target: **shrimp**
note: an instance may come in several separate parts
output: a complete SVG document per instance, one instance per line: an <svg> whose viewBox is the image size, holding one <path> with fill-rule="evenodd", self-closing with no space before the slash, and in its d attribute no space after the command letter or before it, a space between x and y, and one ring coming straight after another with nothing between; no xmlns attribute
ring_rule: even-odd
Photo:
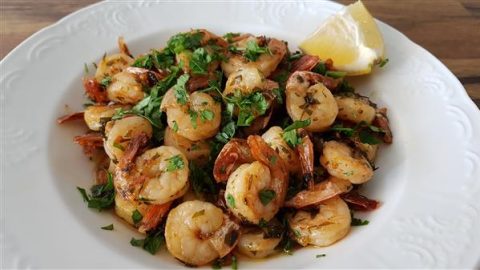
<svg viewBox="0 0 480 270"><path fill-rule="evenodd" d="M211 151L209 143L206 141L192 141L178 134L174 130L169 127L165 128L164 141L164 145L176 147L178 149L186 156L188 160L192 161L192 160L196 162L196 164L205 164L208 160Z"/></svg>
<svg viewBox="0 0 480 270"><path fill-rule="evenodd" d="M372 144L362 143L359 138L358 136L355 136L352 140L356 148L362 152L368 160L370 163L374 163L379 148L379 144Z"/></svg>
<svg viewBox="0 0 480 270"><path fill-rule="evenodd" d="M121 108L125 109L129 109L131 107L122 105L93 105L86 108L84 112L84 116L83 118L85 122L90 130L97 131L101 130L104 125L110 120L117 110Z"/></svg>
<svg viewBox="0 0 480 270"><path fill-rule="evenodd" d="M133 138L138 136L139 134L143 133L149 138L151 138L153 130L151 125L149 121L141 117L137 116L130 116L128 117L114 121L110 121L106 126L105 131L106 139L104 142L104 147L105 151L110 158L111 159L117 161L123 156L128 144Z"/></svg>
<svg viewBox="0 0 480 270"><path fill-rule="evenodd" d="M188 161L181 151L171 146L161 146L146 151L138 157L130 170L125 170L118 166L115 173L115 186L118 192L125 198L131 200L145 201L151 204L164 204L180 197L186 193L189 187L188 177L189 173Z"/></svg>
<svg viewBox="0 0 480 270"><path fill-rule="evenodd" d="M259 229L255 229L251 230L247 230L246 232L242 232L238 242L237 249L240 253L249 257L258 259L266 257L276 252L275 248L280 242L282 238L274 238L266 237L264 232Z"/></svg>
<svg viewBox="0 0 480 270"><path fill-rule="evenodd" d="M340 198L337 196L320 203L320 204L315 207L315 212L300 210L288 218L289 225L295 236L295 240L302 246L312 245L320 247L328 246L336 242L346 236L350 230L351 222L351 218L350 211L346 203Z"/></svg>
<svg viewBox="0 0 480 270"><path fill-rule="evenodd" d="M110 82L107 87L107 93L109 100L122 104L135 104L139 102L144 98L146 94L143 90L143 86L141 82L139 82L136 75L130 72L124 71L114 74Z"/></svg>
<svg viewBox="0 0 480 270"><path fill-rule="evenodd" d="M226 182L231 174L241 165L245 163L251 163L255 160L252 155L249 147L247 141L243 139L233 138L226 144L224 146L217 157L214 164L213 175L217 183Z"/></svg>
<svg viewBox="0 0 480 270"><path fill-rule="evenodd" d="M118 192L115 196L115 213L121 218L133 226L138 228L139 232L144 233L151 230L156 228L160 223L161 221L166 215L171 205L171 201L165 204L159 205L151 204L147 204L140 202L125 199ZM135 222L132 217L135 211L137 211L142 215L142 219L136 223Z"/></svg>
<svg viewBox="0 0 480 270"><path fill-rule="evenodd" d="M371 179L373 175L373 170L370 164L363 155L355 153L353 149L343 143L335 141L329 141L323 144L323 154L320 158L320 162L327 170L330 175L347 180L354 184L361 184Z"/></svg>
<svg viewBox="0 0 480 270"><path fill-rule="evenodd" d="M329 90L321 83L321 75L312 72L298 71L291 75L286 84L286 108L289 115L294 121L309 119L311 120L311 124L304 128L308 131L315 132L325 131L334 122L338 112L338 108L335 99Z"/></svg>
<svg viewBox="0 0 480 270"><path fill-rule="evenodd" d="M336 96L335 98L338 108L338 119L349 121L355 123L366 122L367 124L371 124L375 117L376 113L376 109L372 106L370 104L367 100L360 98L354 97L340 96Z"/></svg>
<svg viewBox="0 0 480 270"><path fill-rule="evenodd" d="M302 208L310 205L314 205L346 192L352 187L351 183L347 180L342 179L331 176L329 178L319 183L314 185L313 188L301 191L288 201L285 202L285 206L290 207L298 208Z"/></svg>
<svg viewBox="0 0 480 270"><path fill-rule="evenodd" d="M292 149L285 141L282 136L283 134L283 129L278 126L273 126L264 133L262 137L269 146L275 150L283 161L287 168L290 173L297 174L301 172L301 167L298 154L296 153L295 149Z"/></svg>
<svg viewBox="0 0 480 270"><path fill-rule="evenodd" d="M168 126L176 131L181 136L193 141L198 141L210 138L217 134L221 121L221 105L218 103L208 94L200 92L194 92L190 94L187 103L184 105L179 103L175 95L175 89L171 88L165 95L161 104L161 110L166 111Z"/></svg>
<svg viewBox="0 0 480 270"><path fill-rule="evenodd" d="M197 266L204 265L218 258L222 258L231 252L237 244L239 235L239 225L230 219L228 215L224 214L221 209L208 202L195 200L193 201L187 201L182 203L170 211L167 218L165 232L166 245L169 252L175 257L188 265Z"/></svg>
<svg viewBox="0 0 480 270"><path fill-rule="evenodd" d="M268 144L259 136L253 135L248 137L247 142L253 157L257 161L240 165L229 177L226 186L225 197L228 206L232 213L239 218L258 225L261 220L269 221L278 211L283 204L285 197L288 184L288 172L284 163L276 151L269 147Z"/></svg>
<svg viewBox="0 0 480 270"><path fill-rule="evenodd" d="M234 72L229 75L226 84L225 89L223 93L226 96L230 94L235 94L236 91L240 91L241 95L247 95L253 92L258 89L263 89L266 82L265 78L257 68L253 67L244 67ZM278 83L276 86L278 87Z"/></svg>
<svg viewBox="0 0 480 270"><path fill-rule="evenodd" d="M134 59L128 55L124 53L119 53L117 54L107 55L103 57L97 65L97 69L95 75L95 81L100 82L106 77L111 77L118 73L122 71L126 68L132 65L134 61Z"/></svg>
<svg viewBox="0 0 480 270"><path fill-rule="evenodd" d="M233 73L245 67L252 67L256 68L267 78L277 67L287 52L287 47L285 42L273 38L267 39L263 37L255 37L251 35L244 35L242 39L236 41L231 45L241 51L246 50L249 46L249 44L255 43L259 46L266 46L270 52L263 53L254 61L249 60L240 54L231 54L227 61L221 63L222 69L228 78Z"/></svg>
<svg viewBox="0 0 480 270"><path fill-rule="evenodd" d="M381 108L377 110L375 118L373 121L373 125L380 127L384 132L383 141L388 144L391 144L393 140L393 135L389 125L389 121L387 117L387 108Z"/></svg>

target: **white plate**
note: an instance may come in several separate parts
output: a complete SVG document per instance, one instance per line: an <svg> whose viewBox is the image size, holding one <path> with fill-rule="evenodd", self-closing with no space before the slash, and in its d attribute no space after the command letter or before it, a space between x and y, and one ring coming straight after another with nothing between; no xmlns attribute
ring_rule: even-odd
<svg viewBox="0 0 480 270"><path fill-rule="evenodd" d="M220 34L241 31L287 39L292 49L324 19L342 7L332 2L257 3L162 3L142 1L100 3L84 9L39 32L20 45L1 62L1 79L2 151L2 219L1 237L4 267L79 268L172 268L183 267L165 251L154 257L129 243L130 238L137 235L111 214L87 210L75 186L90 186L93 168L78 146L72 143L72 137L84 131L74 125L57 126L54 121L59 115L82 109L83 92L80 80L85 62L97 61L104 53L116 50L116 37L123 34L135 55L154 47L161 47L170 35L193 28L206 28ZM381 105L387 106L394 134L394 144L382 149L375 178L364 189L368 196L383 201L382 207L366 216L371 221L368 226L354 228L348 237L331 247L320 249L302 249L293 256L281 256L259 262L240 262L240 268L297 268L443 267L472 268L479 264L480 248L480 139L480 114L457 79L432 55L389 26L380 23L390 61L384 68L375 70L374 74L354 81L356 87ZM114 222L115 231L103 231L100 227ZM328 255L318 259L314 256L321 253Z"/></svg>

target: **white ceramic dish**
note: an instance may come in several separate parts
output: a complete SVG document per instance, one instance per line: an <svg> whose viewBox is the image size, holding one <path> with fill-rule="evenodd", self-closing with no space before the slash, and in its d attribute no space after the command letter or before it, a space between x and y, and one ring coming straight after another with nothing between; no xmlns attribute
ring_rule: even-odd
<svg viewBox="0 0 480 270"><path fill-rule="evenodd" d="M249 3L234 2L214 3L159 3L151 1L134 2L104 2L86 8L37 33L20 45L1 62L2 168L2 190L1 234L3 266L7 268L173 268L184 267L164 251L155 257L129 244L130 237L137 235L113 215L87 210L75 186L90 186L93 168L78 146L72 143L72 137L84 131L74 125L57 126L54 119L70 111L80 110L83 94L81 83L84 62L97 61L105 51L116 50L116 36L123 35L134 55L162 45L171 34L193 28L206 28L218 34L241 31L267 35L288 40L292 49L324 19L342 7L332 2ZM367 195L383 202L382 207L366 216L371 222L368 226L354 228L348 237L331 247L320 249L307 248L296 252L294 256L281 256L258 262L240 261L240 268L345 268L440 267L473 268L480 265L480 202L480 113L456 78L432 55L389 26L379 22L384 37L390 61L386 67L375 70L373 75L352 81L356 87L381 105L387 106L394 134L394 144L381 150L376 177L364 189ZM114 222L115 231L103 231L100 227ZM314 258L324 252L326 257Z"/></svg>

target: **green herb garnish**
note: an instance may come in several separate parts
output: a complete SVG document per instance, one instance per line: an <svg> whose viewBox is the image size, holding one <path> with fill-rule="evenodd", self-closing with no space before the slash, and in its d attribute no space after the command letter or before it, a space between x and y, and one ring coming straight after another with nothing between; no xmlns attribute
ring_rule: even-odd
<svg viewBox="0 0 480 270"><path fill-rule="evenodd" d="M228 205L232 207L232 208L236 208L235 200L233 196L234 195L228 194L226 200L227 198L227 201Z"/></svg>
<svg viewBox="0 0 480 270"><path fill-rule="evenodd" d="M106 230L113 230L114 229L114 225L112 224L109 225L101 227L101 229Z"/></svg>
<svg viewBox="0 0 480 270"><path fill-rule="evenodd" d="M275 198L276 194L274 190L268 189L264 189L258 192L258 194L259 198L261 202L264 206L268 204Z"/></svg>
<svg viewBox="0 0 480 270"><path fill-rule="evenodd" d="M81 194L85 202L87 202L88 207L97 209L100 211L104 209L108 209L114 206L114 202L115 192L113 184L113 178L110 172L107 171L107 183L103 184L95 185L91 187L91 195L87 194L86 190L82 188L78 187L77 188Z"/></svg>
<svg viewBox="0 0 480 270"><path fill-rule="evenodd" d="M169 162L168 163L166 170L168 172L177 171L175 170L183 169L185 165L185 164L181 156L180 155L176 155L169 158L165 160Z"/></svg>
<svg viewBox="0 0 480 270"><path fill-rule="evenodd" d="M134 224L138 224L143 218L143 216L136 208L132 213L132 215L131 216L134 223Z"/></svg>

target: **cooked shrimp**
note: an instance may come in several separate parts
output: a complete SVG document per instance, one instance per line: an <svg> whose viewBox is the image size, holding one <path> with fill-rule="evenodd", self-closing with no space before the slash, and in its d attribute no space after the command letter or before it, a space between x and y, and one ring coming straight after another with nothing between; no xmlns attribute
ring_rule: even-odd
<svg viewBox="0 0 480 270"><path fill-rule="evenodd" d="M84 120L87 125L91 130L98 131L105 125L115 113L119 108L128 109L130 106L118 105L93 105L86 108L84 112Z"/></svg>
<svg viewBox="0 0 480 270"><path fill-rule="evenodd" d="M329 174L338 178L349 180L352 184L361 184L371 179L373 175L373 170L370 164L364 156L354 152L354 150L345 144L337 141L329 141L323 144L323 154L320 158L320 162L327 170Z"/></svg>
<svg viewBox="0 0 480 270"><path fill-rule="evenodd" d="M379 147L379 144L372 144L362 143L358 137L354 137L352 140L354 144L357 149L363 152L363 153L370 163L374 163Z"/></svg>
<svg viewBox="0 0 480 270"><path fill-rule="evenodd" d="M180 135L168 126L165 130L164 139L164 145L171 146L175 147L184 153L188 160L192 161L192 160L196 162L196 164L204 164L208 161L211 151L209 143L206 141L192 141Z"/></svg>
<svg viewBox="0 0 480 270"><path fill-rule="evenodd" d="M101 82L105 77L111 77L118 73L122 71L133 64L134 60L133 58L124 53L119 53L117 54L107 55L101 59L97 66L97 69L95 74L95 78L97 82Z"/></svg>
<svg viewBox="0 0 480 270"><path fill-rule="evenodd" d="M232 213L239 218L258 225L261 220L269 221L278 211L283 204L285 197L288 184L288 172L283 161L277 153L259 136L248 136L247 142L250 148L253 158L257 161L240 165L230 176L227 182L225 197L228 206Z"/></svg>
<svg viewBox="0 0 480 270"><path fill-rule="evenodd" d="M152 204L164 204L182 196L187 192L189 185L188 177L189 173L188 161L181 151L171 146L161 146L146 151L136 159L135 163L132 169L128 171L117 168L115 176L115 186L118 192L125 198L131 200L147 201Z"/></svg>
<svg viewBox="0 0 480 270"><path fill-rule="evenodd" d="M148 204L123 198L118 192L115 196L115 213L120 217L130 224L138 228L141 233L145 233L157 227L170 208L171 202L162 205ZM132 217L136 209L142 216L142 218L139 222L135 223Z"/></svg>
<svg viewBox="0 0 480 270"><path fill-rule="evenodd" d="M234 222L219 208L210 203L201 201L187 201L179 205L170 211L167 218L165 230L165 238L168 251L176 258L189 265L196 266L204 265L220 257L223 257L231 252L238 242L239 231L239 225Z"/></svg>
<svg viewBox="0 0 480 270"><path fill-rule="evenodd" d="M294 121L309 119L311 120L311 124L304 129L313 132L318 132L326 130L334 122L338 112L338 108L335 99L331 93L320 81L321 80L320 75L312 72L298 71L292 74L288 80L286 86L286 108L289 115Z"/></svg>
<svg viewBox="0 0 480 270"><path fill-rule="evenodd" d="M261 73L257 68L253 67L244 67L234 72L229 75L226 84L225 89L223 93L225 95L234 94L237 90L243 95L248 95L256 90L263 89L266 81L265 77Z"/></svg>
<svg viewBox="0 0 480 270"><path fill-rule="evenodd" d="M106 139L104 143L104 147L105 151L110 158L111 159L117 161L122 157L127 146L130 140L142 133L146 134L149 139L152 135L152 127L149 121L139 116L131 116L118 120L109 122L105 129L105 133Z"/></svg>
<svg viewBox="0 0 480 270"><path fill-rule="evenodd" d="M217 183L226 182L231 174L241 165L245 163L251 163L255 160L252 155L249 147L247 141L243 139L233 138L226 144L224 146L215 161L213 172L213 175Z"/></svg>
<svg viewBox="0 0 480 270"><path fill-rule="evenodd" d="M276 252L275 248L280 242L282 238L267 238L262 230L258 229L254 229L252 230L248 230L242 233L240 237L238 242L237 249L240 253L247 256L251 258L257 258L257 259L266 257Z"/></svg>
<svg viewBox="0 0 480 270"><path fill-rule="evenodd" d="M289 225L295 236L295 240L302 246L312 245L322 247L331 245L347 235L350 229L351 219L350 211L346 203L338 197L335 197L322 202L316 207L316 213L313 214L311 211L299 211L288 218Z"/></svg>
<svg viewBox="0 0 480 270"><path fill-rule="evenodd" d="M277 67L287 52L287 47L285 42L272 38L266 40L262 37L256 37L249 35L244 35L242 39L238 40L231 45L241 51L247 49L248 44L253 42L260 46L266 46L270 52L262 53L255 61L251 61L240 54L231 54L227 62L222 62L221 65L222 69L227 77L240 69L247 67L252 67L256 68L267 78Z"/></svg>
<svg viewBox="0 0 480 270"><path fill-rule="evenodd" d="M335 98L338 108L338 119L345 120L355 123L365 122L371 124L374 118L375 118L376 110L368 101L362 98L354 97L340 96L336 96Z"/></svg>
<svg viewBox="0 0 480 270"><path fill-rule="evenodd" d="M333 197L344 193L348 191L351 187L351 183L347 180L342 179L331 176L329 178L319 183L314 185L312 189L309 189L301 191L288 201L285 202L285 206L290 207L298 208L302 208L311 205L317 204L321 202L329 199Z"/></svg>
<svg viewBox="0 0 480 270"><path fill-rule="evenodd" d="M162 101L161 108L165 112L166 110L168 126L173 129L176 130L179 135L193 141L200 141L214 136L218 131L221 121L221 105L218 103L208 94L200 92L195 92L189 95L188 102L184 105L180 104L175 96L175 89L171 88L165 95Z"/></svg>
<svg viewBox="0 0 480 270"><path fill-rule="evenodd" d="M264 133L262 137L269 146L275 150L283 161L287 168L289 172L295 174L300 172L301 168L299 159L298 155L295 150L290 147L285 141L282 136L283 134L283 129L278 126L273 126Z"/></svg>
<svg viewBox="0 0 480 270"><path fill-rule="evenodd" d="M122 71L113 75L111 81L107 87L107 94L109 99L117 103L124 104L135 104L141 101L145 97L145 93L143 90L143 86L137 79L136 75L126 71Z"/></svg>

